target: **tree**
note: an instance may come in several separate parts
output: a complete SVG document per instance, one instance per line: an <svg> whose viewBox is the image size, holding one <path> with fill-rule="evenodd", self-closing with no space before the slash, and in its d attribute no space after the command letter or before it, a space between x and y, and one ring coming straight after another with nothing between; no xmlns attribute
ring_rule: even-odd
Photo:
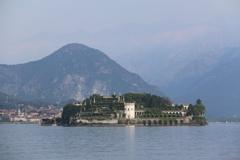
<svg viewBox="0 0 240 160"><path fill-rule="evenodd" d="M194 114L194 107L191 103L188 108L187 115L189 116Z"/></svg>
<svg viewBox="0 0 240 160"><path fill-rule="evenodd" d="M156 95L152 95L148 93L127 93L123 95L125 99L126 102L135 102L137 107L140 108L140 106L143 106L145 108L154 108L165 109L166 106L171 106L172 103L171 102L167 97L161 97Z"/></svg>
<svg viewBox="0 0 240 160"><path fill-rule="evenodd" d="M201 99L197 99L196 103L197 105L201 105L202 104L202 100Z"/></svg>
<svg viewBox="0 0 240 160"><path fill-rule="evenodd" d="M70 122L70 118L71 118L76 115L76 114L80 112L80 107L72 104L68 104L64 106L62 116L62 122L65 124L69 124Z"/></svg>
<svg viewBox="0 0 240 160"><path fill-rule="evenodd" d="M198 99L196 102L196 106L195 104L193 112L195 116L200 116L204 114L205 112L205 107L202 102L202 100Z"/></svg>

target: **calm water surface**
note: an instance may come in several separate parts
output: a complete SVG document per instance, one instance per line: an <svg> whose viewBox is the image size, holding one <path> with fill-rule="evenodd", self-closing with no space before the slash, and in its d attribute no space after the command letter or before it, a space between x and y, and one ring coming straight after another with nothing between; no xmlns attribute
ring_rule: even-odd
<svg viewBox="0 0 240 160"><path fill-rule="evenodd" d="M158 159L167 160L240 160L240 123L234 123L227 124L221 123L211 123L207 126L203 127L43 127L38 125L8 124L0 124L0 160L86 160L100 159L119 160L130 160L134 159L143 160L160 160Z"/></svg>

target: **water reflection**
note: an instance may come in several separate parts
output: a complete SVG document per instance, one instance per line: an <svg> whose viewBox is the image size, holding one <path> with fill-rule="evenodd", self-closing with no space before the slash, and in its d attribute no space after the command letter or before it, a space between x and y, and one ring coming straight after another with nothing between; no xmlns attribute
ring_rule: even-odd
<svg viewBox="0 0 240 160"><path fill-rule="evenodd" d="M136 130L135 126L126 126L125 129L125 135L127 139L127 144L126 144L127 146L126 147L128 148L129 156L130 159L135 159L136 150L135 145L136 140L135 137L135 130Z"/></svg>

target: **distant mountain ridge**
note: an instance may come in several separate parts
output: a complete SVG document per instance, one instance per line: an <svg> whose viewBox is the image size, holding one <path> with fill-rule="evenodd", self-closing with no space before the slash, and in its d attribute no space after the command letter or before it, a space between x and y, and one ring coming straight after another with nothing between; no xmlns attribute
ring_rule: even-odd
<svg viewBox="0 0 240 160"><path fill-rule="evenodd" d="M195 99L201 98L207 106L207 114L214 117L225 116L236 116L240 117L240 109L239 105L240 95L240 47L229 47L225 48L221 48L209 49L203 48L174 52L170 52L159 49L154 52L150 52L136 56L135 61L125 62L125 67L136 72L146 79L154 84L159 86L164 93L171 97L172 100L179 103L194 103ZM145 63L139 67L136 67L138 63ZM123 63L124 59L122 59Z"/></svg>
<svg viewBox="0 0 240 160"><path fill-rule="evenodd" d="M3 109L10 108L16 108L29 106L34 107L40 107L49 105L49 104L44 102L38 101L27 101L20 99L17 97L10 95L0 92L0 108L5 108Z"/></svg>
<svg viewBox="0 0 240 160"><path fill-rule="evenodd" d="M188 87L183 94L175 94L176 98L179 99L192 100L197 97L204 99L210 107L209 106L209 111L211 115L230 116L240 116L240 109L239 105L240 95L240 48L229 48L224 50L225 54L221 56L218 63L212 67L212 69L197 77L196 80L191 82ZM173 94L176 90L172 90ZM189 81L190 77L189 76L187 80Z"/></svg>
<svg viewBox="0 0 240 160"><path fill-rule="evenodd" d="M9 107L15 107L18 105L16 104L21 104L22 102L15 97L14 96L10 96L4 93L0 92L0 108Z"/></svg>
<svg viewBox="0 0 240 160"><path fill-rule="evenodd" d="M160 95L161 93L157 88L146 83L141 77L134 73L129 72L107 56L102 52L96 49L94 49L82 44L73 43L64 46L48 56L40 60L23 64L13 65L0 65L0 91L26 100L37 100L56 103L73 99L81 100L93 93L106 94L133 92L148 92Z"/></svg>

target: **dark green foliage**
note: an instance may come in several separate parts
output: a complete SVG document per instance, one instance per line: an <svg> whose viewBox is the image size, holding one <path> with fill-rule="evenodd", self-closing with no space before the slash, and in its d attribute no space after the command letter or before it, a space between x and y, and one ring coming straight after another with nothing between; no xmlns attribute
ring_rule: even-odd
<svg viewBox="0 0 240 160"><path fill-rule="evenodd" d="M118 101L118 97L116 95L112 95L112 96L108 98L104 98L104 97L98 94L95 94L91 96L83 101L84 106L85 110L91 112L95 110L102 111L104 110L104 112L108 111L109 112L113 112L117 110L123 110L124 106L124 105L123 101Z"/></svg>
<svg viewBox="0 0 240 160"><path fill-rule="evenodd" d="M188 115L193 115L194 113L194 107L191 103L188 108L187 115L190 116Z"/></svg>
<svg viewBox="0 0 240 160"><path fill-rule="evenodd" d="M197 103L193 106L191 103L188 108L187 115L199 116L203 116L205 113L205 109L206 111L205 107L200 99L199 99L195 102Z"/></svg>
<svg viewBox="0 0 240 160"><path fill-rule="evenodd" d="M70 118L75 116L76 114L80 112L80 107L72 104L66 104L68 105L64 106L62 116L62 123L65 124L69 124L70 122Z"/></svg>
<svg viewBox="0 0 240 160"><path fill-rule="evenodd" d="M201 116L194 116L193 118L193 122L201 125L206 125L207 123L207 121L205 117Z"/></svg>
<svg viewBox="0 0 240 160"><path fill-rule="evenodd" d="M122 96L109 96L93 95L83 101L81 105L78 106L70 104L66 105L63 109L62 119L62 123L68 125L74 123L74 119L78 116L82 117L82 118L91 120L92 119L97 119L101 120L105 119L109 119L117 116L118 111L124 111L124 102L135 102L137 109L145 110L145 112L137 118L157 118L174 121L177 117L182 117L182 114L168 114L161 112L164 110L185 110L183 106L184 105L180 105L172 106L171 101L167 98L149 94L147 93L127 93ZM205 108L201 100L197 100L195 105L190 104L188 108L187 115L193 115L195 122L204 122L205 120L204 118Z"/></svg>
<svg viewBox="0 0 240 160"><path fill-rule="evenodd" d="M171 101L167 98L149 94L147 93L127 93L123 95L125 96L124 97L126 102L135 102L138 109L143 107L146 108L151 108L166 109L170 109L171 107Z"/></svg>
<svg viewBox="0 0 240 160"><path fill-rule="evenodd" d="M205 107L200 99L199 98L196 102L196 104L194 108L194 115L197 116L203 115L205 112Z"/></svg>

